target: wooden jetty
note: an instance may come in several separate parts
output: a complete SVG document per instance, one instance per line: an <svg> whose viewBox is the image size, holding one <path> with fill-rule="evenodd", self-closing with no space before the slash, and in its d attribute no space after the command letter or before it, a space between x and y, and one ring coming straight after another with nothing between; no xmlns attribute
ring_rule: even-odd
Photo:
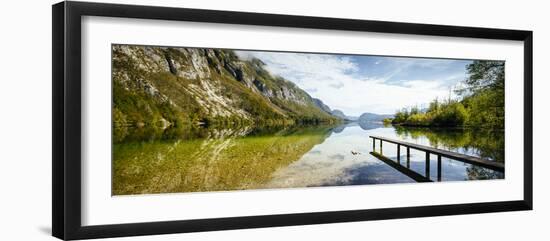
<svg viewBox="0 0 550 241"><path fill-rule="evenodd" d="M378 154L382 155L382 143L383 141L395 144L397 145L397 155L398 163L400 160L400 152L401 146L406 147L407 161L410 159L410 148L426 152L426 162L429 163L430 161L430 154L437 155L438 163L438 169L440 169L441 157L444 157L456 160L475 165L502 172L504 172L505 167L503 163L487 160L476 157L458 153L426 146L421 145L387 138L378 136L370 136L373 140L373 152L375 153L376 144L376 140L379 140L380 150ZM429 173L429 165L426 165L426 172Z"/></svg>

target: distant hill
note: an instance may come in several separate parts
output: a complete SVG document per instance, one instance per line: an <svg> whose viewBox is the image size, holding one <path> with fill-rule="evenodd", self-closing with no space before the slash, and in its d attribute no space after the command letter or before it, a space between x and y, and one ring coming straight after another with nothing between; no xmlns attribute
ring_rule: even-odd
<svg viewBox="0 0 550 241"><path fill-rule="evenodd" d="M350 121L354 121L358 120L358 117L350 116L346 115L343 111L337 109L331 110L331 108L327 105L323 103L320 99L314 98L312 100L317 107L329 114L340 119Z"/></svg>
<svg viewBox="0 0 550 241"><path fill-rule="evenodd" d="M372 113L366 112L361 115L358 120L360 122L382 122L384 119L389 118L393 118L394 116L390 114L382 114L384 115Z"/></svg>
<svg viewBox="0 0 550 241"><path fill-rule="evenodd" d="M344 113L343 111L335 109L336 110L332 110L331 113L332 115L338 117L338 118L350 121L355 121L359 118L357 117L349 116Z"/></svg>
<svg viewBox="0 0 550 241"><path fill-rule="evenodd" d="M340 110L335 110L337 109L331 111L331 113L332 115L342 119L346 119L346 115Z"/></svg>
<svg viewBox="0 0 550 241"><path fill-rule="evenodd" d="M331 114L332 116L332 112L331 109L328 105L324 104L322 100L316 98L312 98L313 101L316 106L327 113Z"/></svg>

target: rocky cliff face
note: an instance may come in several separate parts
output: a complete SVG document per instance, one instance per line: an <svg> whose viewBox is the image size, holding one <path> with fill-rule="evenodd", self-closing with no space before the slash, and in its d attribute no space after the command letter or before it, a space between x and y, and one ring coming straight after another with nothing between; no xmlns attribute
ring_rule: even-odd
<svg viewBox="0 0 550 241"><path fill-rule="evenodd" d="M166 126L198 123L235 122L279 124L284 123L335 121L335 118L317 105L314 99L291 82L279 77L270 75L264 68L264 63L257 59L248 61L240 60L234 52L228 50L189 48L172 48L124 45L112 45L112 72L114 108L113 113L115 126L158 125Z"/></svg>

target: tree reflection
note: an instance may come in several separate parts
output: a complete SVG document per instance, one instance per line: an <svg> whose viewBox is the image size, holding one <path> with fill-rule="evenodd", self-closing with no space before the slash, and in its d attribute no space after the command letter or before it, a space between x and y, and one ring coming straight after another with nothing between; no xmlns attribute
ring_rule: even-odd
<svg viewBox="0 0 550 241"><path fill-rule="evenodd" d="M432 146L439 148L455 151L458 149L463 149L464 151L473 153L481 158L501 162L505 162L504 149L504 131L500 130L478 129L454 129L432 128L412 128L397 126L395 126L395 133L402 138L406 138L409 137L415 140L423 137L427 138Z"/></svg>
<svg viewBox="0 0 550 241"><path fill-rule="evenodd" d="M504 178L504 173L477 166L471 166L466 168L467 173L468 177L468 180L485 180L496 179L500 179Z"/></svg>

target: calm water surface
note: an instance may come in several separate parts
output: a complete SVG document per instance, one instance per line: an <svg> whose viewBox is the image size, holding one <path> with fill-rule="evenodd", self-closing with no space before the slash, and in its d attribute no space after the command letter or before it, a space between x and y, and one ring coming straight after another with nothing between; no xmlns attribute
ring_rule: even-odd
<svg viewBox="0 0 550 241"><path fill-rule="evenodd" d="M372 155L372 140L368 136L373 135L386 137L476 156L498 162L504 162L504 132L487 130L407 128L370 123L351 123L338 126L299 127L280 129L255 129L251 127L245 127L229 129L206 129L192 133L184 134L185 138L162 140L134 141L130 138L122 143L114 144L113 161L113 195L133 194L211 191L254 189L379 184L402 183L412 183L416 181L394 167ZM455 181L505 178L503 173L449 159L443 157L439 177L435 154L431 159L429 173L426 173L425 153L411 149L410 161L406 163L406 153L402 147L400 162L397 162L397 145L384 142L383 147L383 155L402 166L434 181Z"/></svg>

